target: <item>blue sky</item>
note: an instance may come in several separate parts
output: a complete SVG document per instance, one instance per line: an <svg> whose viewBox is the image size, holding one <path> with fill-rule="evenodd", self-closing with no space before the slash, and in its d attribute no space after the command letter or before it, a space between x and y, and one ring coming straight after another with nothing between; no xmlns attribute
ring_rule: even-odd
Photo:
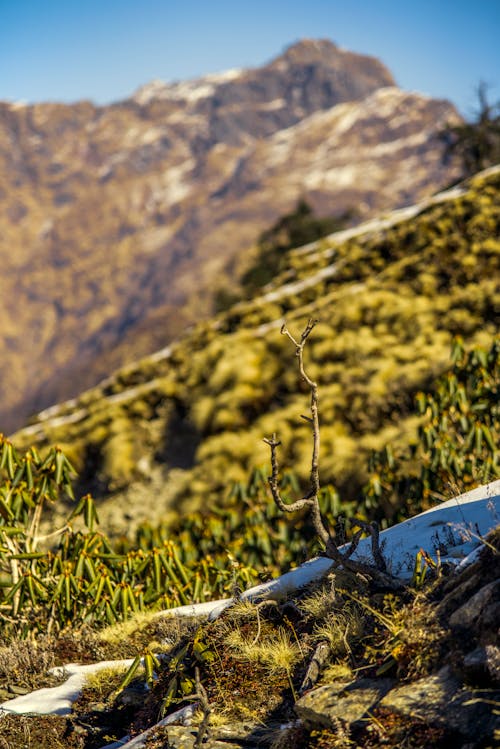
<svg viewBox="0 0 500 749"><path fill-rule="evenodd" d="M417 0L410 2L391 0L229 0L0 0L0 100L47 101L74 101L87 98L101 104L124 98L150 79L177 80L236 67L253 67L263 64L300 37L328 38L345 48L379 57L389 68L402 88L451 99L467 117L476 107L475 89L481 79L490 85L490 100L500 100L500 0Z"/></svg>

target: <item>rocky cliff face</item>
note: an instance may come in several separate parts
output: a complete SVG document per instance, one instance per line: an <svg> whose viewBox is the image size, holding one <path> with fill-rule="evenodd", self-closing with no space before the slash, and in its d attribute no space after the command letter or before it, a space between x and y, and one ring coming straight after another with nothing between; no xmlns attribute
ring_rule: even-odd
<svg viewBox="0 0 500 749"><path fill-rule="evenodd" d="M5 432L19 426L29 413L80 391L123 362L163 346L187 325L210 311L213 287L233 277L259 233L303 196L322 212L332 214L354 207L362 218L418 199L450 181L455 175L452 167L441 167L442 146L435 137L436 131L458 115L449 103L399 91L386 68L375 59L342 50L329 41L303 41L261 69L226 72L183 83L149 83L125 101L99 108L86 101L73 104L0 105L0 314L0 377L3 395L0 426Z"/></svg>

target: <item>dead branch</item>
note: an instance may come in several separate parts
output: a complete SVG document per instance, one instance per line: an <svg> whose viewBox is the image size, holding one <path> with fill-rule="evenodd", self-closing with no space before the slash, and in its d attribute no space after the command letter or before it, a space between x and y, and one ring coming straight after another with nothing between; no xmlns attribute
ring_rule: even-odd
<svg viewBox="0 0 500 749"><path fill-rule="evenodd" d="M319 642L314 652L299 690L299 694L301 695L312 688L316 683L330 654L331 650L330 646L326 640Z"/></svg>
<svg viewBox="0 0 500 749"><path fill-rule="evenodd" d="M385 587L394 588L402 587L402 584L388 573L385 561L380 549L378 527L376 523L369 523L356 519L354 524L361 528L354 536L347 550L341 552L337 543L325 526L319 504L319 493L320 489L319 468L320 436L317 383L311 379L305 371L303 354L305 345L308 338L318 321L310 318L298 341L290 332L285 323L281 329L281 334L286 335L295 347L295 352L298 359L300 375L310 389L310 416L301 416L311 426L312 436L312 453L309 490L305 496L290 503L285 502L281 495L279 485L279 469L277 451L280 442L275 434L269 439L265 437L264 442L269 445L271 453L271 473L269 484L273 499L280 510L286 512L294 512L306 508L310 512L314 529L325 547L326 554L338 565L352 572L370 577ZM371 547L374 565L351 559L364 532L371 536Z"/></svg>
<svg viewBox="0 0 500 749"><path fill-rule="evenodd" d="M194 698L198 699L198 708L202 711L203 717L198 729L196 737L193 745L193 749L200 749L208 739L210 736L210 724L209 726L211 710L208 699L207 693L201 682L198 666L195 670L196 690Z"/></svg>

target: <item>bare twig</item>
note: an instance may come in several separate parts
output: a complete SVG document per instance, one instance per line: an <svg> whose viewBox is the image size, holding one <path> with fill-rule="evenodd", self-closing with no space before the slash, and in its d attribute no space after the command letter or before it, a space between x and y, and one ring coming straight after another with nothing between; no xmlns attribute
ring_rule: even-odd
<svg viewBox="0 0 500 749"><path fill-rule="evenodd" d="M380 571L385 572L387 569L385 561L380 550L379 537L379 529L377 523L373 522L369 524L359 519L355 519L355 524L361 527L363 531L367 532L371 537L371 545L373 558L376 566Z"/></svg>
<svg viewBox="0 0 500 749"><path fill-rule="evenodd" d="M318 409L318 387L316 382L309 378L304 369L303 352L306 341L318 321L315 319L310 319L301 335L300 344L295 340L288 330L285 323L281 329L281 333L285 335L292 341L296 348L296 355L299 361L299 368L300 374L311 390L311 398L310 405L311 417L303 417L312 425L313 441L312 460L310 477L311 491L311 496L317 496L320 488L319 477L319 459L320 435Z"/></svg>
<svg viewBox="0 0 500 749"><path fill-rule="evenodd" d="M319 502L320 483L319 470L320 432L318 406L318 387L316 382L309 377L305 370L303 355L305 343L318 321L310 318L299 340L292 335L284 323L280 331L293 343L299 364L299 373L310 389L310 416L301 416L312 427L312 453L309 491L301 498L289 503L285 502L281 495L279 485L279 469L277 451L280 442L275 434L269 439L264 439L271 449L271 473L269 484L273 498L279 509L285 512L294 512L305 508L309 510L316 533L325 546L326 554L338 565L352 572L365 575L390 588L399 588L403 585L389 574L380 548L378 527L376 523L369 523L356 519L354 524L360 527L346 551L341 552L337 543L325 526L321 513ZM371 538L371 547L374 565L351 559L357 548L363 533L368 533Z"/></svg>
<svg viewBox="0 0 500 749"><path fill-rule="evenodd" d="M304 678L299 690L299 694L303 694L315 685L330 654L331 649L327 641L325 640L318 643L310 662Z"/></svg>
<svg viewBox="0 0 500 749"><path fill-rule="evenodd" d="M278 606L278 602L272 599L266 599L255 604L255 609L257 621L257 632L254 638L250 644L252 646L256 645L260 637L261 631L261 627L260 608L271 605Z"/></svg>
<svg viewBox="0 0 500 749"><path fill-rule="evenodd" d="M201 682L198 666L195 670L196 689L196 693L194 696L198 701L198 705L203 714L202 720L198 728L197 734L193 745L193 749L201 749L203 745L210 735L210 727L209 725L211 709L209 703L207 693Z"/></svg>

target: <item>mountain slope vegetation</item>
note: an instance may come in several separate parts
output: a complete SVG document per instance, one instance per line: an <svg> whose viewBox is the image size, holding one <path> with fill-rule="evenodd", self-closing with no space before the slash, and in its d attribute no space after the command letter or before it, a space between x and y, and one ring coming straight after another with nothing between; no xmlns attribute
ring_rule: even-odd
<svg viewBox="0 0 500 749"><path fill-rule="evenodd" d="M396 439L401 449L415 441L419 421L413 405L417 392L428 389L448 364L453 338L460 335L467 346L478 344L489 347L498 331L500 170L497 166L434 199L289 252L287 268L257 297L238 303L209 322L202 321L169 347L120 371L77 398L41 413L32 425L14 435L17 446L63 446L79 472L79 491L91 491L99 504L100 515L110 532L130 531L140 522L177 517L179 513L222 505L232 482L245 482L252 467L268 465L268 450L262 439L277 431L284 447L280 462L305 481L309 471L309 429L301 419L307 395L290 360L290 350L279 330L285 318L290 329L302 329L309 316L319 319L307 351L309 373L319 384L322 439L321 454L322 481L335 485L343 502L356 502L366 479L369 453Z"/></svg>

